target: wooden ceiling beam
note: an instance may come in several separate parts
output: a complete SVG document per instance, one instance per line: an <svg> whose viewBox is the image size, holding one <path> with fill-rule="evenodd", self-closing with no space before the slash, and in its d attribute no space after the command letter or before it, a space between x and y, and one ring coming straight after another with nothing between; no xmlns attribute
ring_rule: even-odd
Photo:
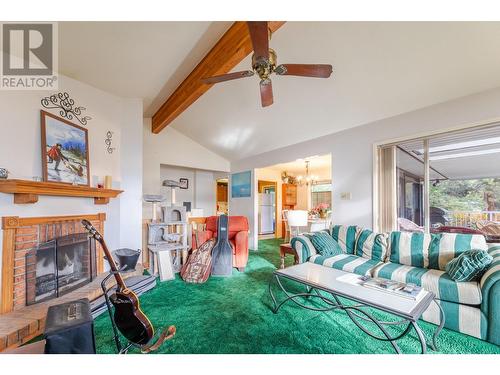
<svg viewBox="0 0 500 375"><path fill-rule="evenodd" d="M206 84L201 82L202 78L228 73L247 56L252 52L252 45L246 21L239 21L234 23L202 60L164 103L152 117L152 132L157 134L167 126L201 96L212 87L212 84ZM269 27L272 33L285 23L281 21L269 21Z"/></svg>

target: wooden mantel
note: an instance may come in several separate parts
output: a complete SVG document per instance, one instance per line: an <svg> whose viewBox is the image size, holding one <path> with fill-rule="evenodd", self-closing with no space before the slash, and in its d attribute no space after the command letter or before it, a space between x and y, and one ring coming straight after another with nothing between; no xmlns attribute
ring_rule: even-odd
<svg viewBox="0 0 500 375"><path fill-rule="evenodd" d="M108 204L111 198L115 198L124 191L120 190L97 188L79 185L75 185L52 182L40 182L27 180L9 179L4 180L0 180L0 192L14 194L14 204L31 204L37 202L39 195L53 196L80 197L94 198L94 204Z"/></svg>

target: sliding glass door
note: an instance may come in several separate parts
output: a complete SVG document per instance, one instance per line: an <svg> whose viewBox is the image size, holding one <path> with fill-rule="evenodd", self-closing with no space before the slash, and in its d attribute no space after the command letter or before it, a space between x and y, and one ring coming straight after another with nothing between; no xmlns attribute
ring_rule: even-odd
<svg viewBox="0 0 500 375"><path fill-rule="evenodd" d="M380 146L377 168L378 192L378 222L379 230L392 230L436 232L447 230L460 232L481 231L500 235L500 125L494 125L457 132L452 132L422 139L412 140L395 144ZM383 157L383 150L395 149L395 162ZM396 175L394 185L390 177L391 173ZM391 189L395 189L396 194L391 194Z"/></svg>

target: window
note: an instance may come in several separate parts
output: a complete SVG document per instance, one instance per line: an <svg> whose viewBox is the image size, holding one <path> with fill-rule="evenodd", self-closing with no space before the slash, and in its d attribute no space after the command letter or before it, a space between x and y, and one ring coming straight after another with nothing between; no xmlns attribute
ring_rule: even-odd
<svg viewBox="0 0 500 375"><path fill-rule="evenodd" d="M378 229L383 231L390 230L424 231L429 232L478 230L487 235L500 234L500 156L500 123L491 125L433 136L389 145L380 146L378 156ZM381 150L395 149L395 163L385 160ZM389 178L392 172L394 179Z"/></svg>
<svg viewBox="0 0 500 375"><path fill-rule="evenodd" d="M315 207L321 203L327 203L331 209L331 202L332 186L331 181L324 181L313 184L311 187L311 207Z"/></svg>

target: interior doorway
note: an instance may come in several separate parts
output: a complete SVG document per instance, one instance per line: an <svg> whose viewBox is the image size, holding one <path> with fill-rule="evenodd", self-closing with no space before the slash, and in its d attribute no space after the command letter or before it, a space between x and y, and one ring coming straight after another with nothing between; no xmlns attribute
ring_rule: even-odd
<svg viewBox="0 0 500 375"><path fill-rule="evenodd" d="M277 234L276 228L277 224L277 181L270 181L258 180L258 191L259 195L258 204L259 204L258 211L258 228L259 238L275 238Z"/></svg>
<svg viewBox="0 0 500 375"><path fill-rule="evenodd" d="M226 178L216 179L216 212L217 216L224 214L228 216L228 179Z"/></svg>

